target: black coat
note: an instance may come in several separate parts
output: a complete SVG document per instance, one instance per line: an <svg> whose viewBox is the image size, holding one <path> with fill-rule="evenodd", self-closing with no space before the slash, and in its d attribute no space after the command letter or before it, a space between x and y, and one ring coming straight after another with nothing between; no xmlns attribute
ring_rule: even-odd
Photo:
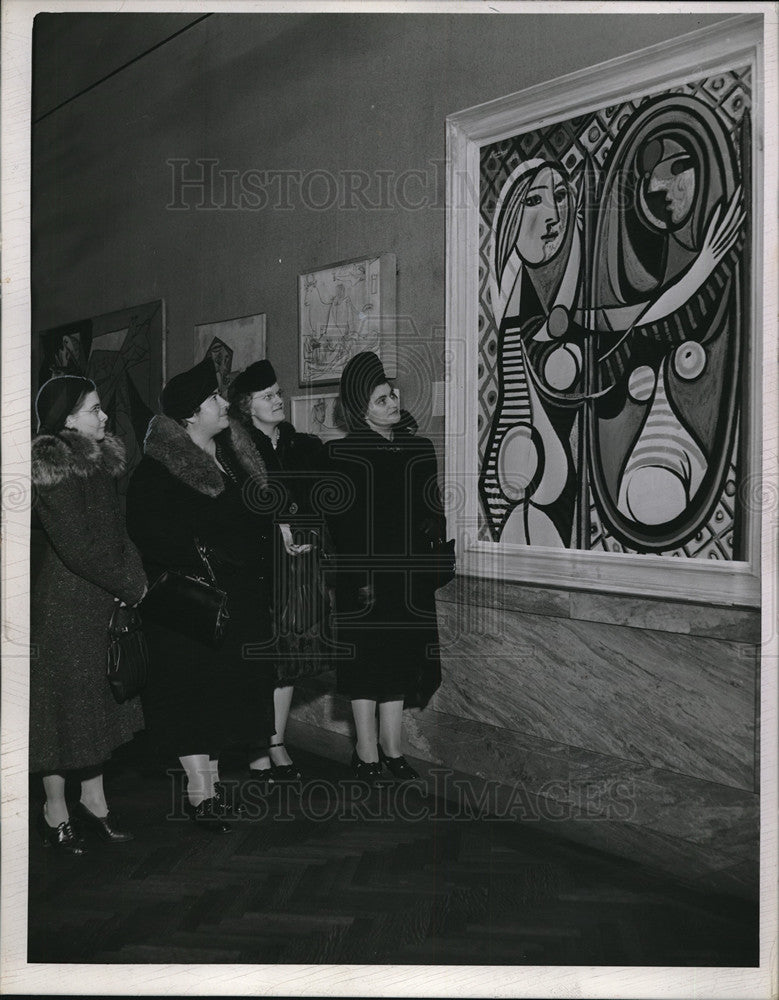
<svg viewBox="0 0 779 1000"><path fill-rule="evenodd" d="M266 471L241 426L235 425L217 439L217 452L228 469L238 465L250 483L244 489L192 441L182 427L164 415L152 419L145 441L143 459L133 474L127 494L127 529L140 550L151 582L166 568L201 575L204 569L195 547L195 537L208 548L218 584L228 593L230 621L225 642L217 651L158 624L146 624L152 660L151 678L143 699L150 738L157 753L167 757L204 753L215 756L230 743L261 743L272 733L274 658L268 645L271 634L267 583L270 518L255 504L251 487L263 488Z"/></svg>
<svg viewBox="0 0 779 1000"><path fill-rule="evenodd" d="M121 705L115 703L105 676L108 645L108 626L117 598L130 605L140 601L146 582L139 554L128 538L118 501L116 480L125 473L124 445L109 434L98 443L72 430L55 435L40 435L32 442L32 479L36 490L34 507L45 534L44 554L34 587L31 606L30 719L30 770L56 772L93 766L107 760L113 749L127 741L144 725L138 698Z"/></svg>
<svg viewBox="0 0 779 1000"><path fill-rule="evenodd" d="M325 589L325 577L332 548L322 507L322 487L326 482L327 453L319 437L297 432L289 422L279 424L276 448L269 436L251 425L246 429L268 472L267 507L276 524L289 524L297 542L312 544L312 551L292 556L287 553L278 527L273 533L272 588L273 622L279 656L277 662L277 685L286 686L305 676L315 675L333 669L336 651L331 636L330 600Z"/></svg>
<svg viewBox="0 0 779 1000"><path fill-rule="evenodd" d="M445 523L437 480L437 465L431 441L398 428L391 441L370 430L355 432L328 444L331 466L331 509L329 523L336 549L337 641L353 648L353 653L342 658L338 667L338 688L350 697L382 701L403 699L407 705L425 705L440 683L441 673L435 600L436 579L423 560L426 534L444 537ZM366 606L361 590L370 585L373 600Z"/></svg>
<svg viewBox="0 0 779 1000"><path fill-rule="evenodd" d="M278 427L278 440L275 449L270 438L260 430L250 425L247 430L265 465L273 494L273 513L277 522L290 524L301 529L310 526L322 527L323 519L318 498L318 487L327 468L327 453L320 439L313 435L297 432L291 423L283 422Z"/></svg>

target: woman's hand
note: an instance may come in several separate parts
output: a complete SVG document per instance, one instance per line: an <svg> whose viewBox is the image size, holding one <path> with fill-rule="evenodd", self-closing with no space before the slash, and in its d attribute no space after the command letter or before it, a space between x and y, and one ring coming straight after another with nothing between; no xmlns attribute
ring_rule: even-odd
<svg viewBox="0 0 779 1000"><path fill-rule="evenodd" d="M291 556L296 556L311 550L312 544L296 544L293 538L291 528L289 524L280 524L279 526L287 553Z"/></svg>
<svg viewBox="0 0 779 1000"><path fill-rule="evenodd" d="M702 245L697 257L680 279L671 284L645 312L636 319L636 326L643 326L657 321L681 308L699 288L703 286L717 266L737 242L745 220L742 188L738 187L723 212L723 203L719 202L711 213Z"/></svg>

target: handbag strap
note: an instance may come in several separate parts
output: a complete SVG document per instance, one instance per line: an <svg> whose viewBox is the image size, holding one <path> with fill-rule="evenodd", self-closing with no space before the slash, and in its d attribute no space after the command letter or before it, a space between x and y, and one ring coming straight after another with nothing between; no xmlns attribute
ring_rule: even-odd
<svg viewBox="0 0 779 1000"><path fill-rule="evenodd" d="M195 546L208 574L210 582L213 587L218 588L217 581L209 560L207 547L201 543L196 535L194 539Z"/></svg>

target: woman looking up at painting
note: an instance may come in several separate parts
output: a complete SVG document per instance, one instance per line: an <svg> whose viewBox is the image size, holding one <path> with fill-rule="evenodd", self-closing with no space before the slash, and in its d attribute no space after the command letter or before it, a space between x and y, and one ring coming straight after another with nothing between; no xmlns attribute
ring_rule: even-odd
<svg viewBox="0 0 779 1000"><path fill-rule="evenodd" d="M177 757L186 775L186 810L196 826L213 833L230 833L233 814L225 799L219 773L220 753L231 745L242 746L257 738L257 731L269 733L272 723L272 663L246 657L245 647L270 641L269 588L269 519L245 503L242 487L249 477L261 487L266 481L266 470L242 427L229 421L227 403L218 393L216 371L208 355L199 364L169 380L161 395L163 414L153 417L145 438L144 457L132 476L127 498L128 527L155 582L165 570L197 577L206 576L200 549L204 550L219 588L227 593L229 619L224 641L217 649L193 632L174 631L165 620L144 621L152 659L150 679L143 696L152 751L164 761Z"/></svg>
<svg viewBox="0 0 779 1000"><path fill-rule="evenodd" d="M36 489L35 507L46 536L46 550L33 593L31 609L31 638L36 653L30 663L30 770L42 774L46 801L37 826L44 843L70 855L81 855L87 850L80 831L89 830L110 844L133 840L132 834L121 829L108 808L103 787L103 767L114 749L127 741L144 726L139 698L117 705L105 676L109 639L108 628L116 601L135 606L146 592L146 579L138 552L128 538L119 506L116 482L126 469L122 442L105 431L107 420L93 381L79 376L58 376L44 383L37 396L38 433L32 444L32 479ZM73 825L65 796L65 778L69 772L80 780L81 793Z"/></svg>
<svg viewBox="0 0 779 1000"><path fill-rule="evenodd" d="M338 662L338 690L351 699L357 741L351 763L355 777L374 783L384 766L400 781L418 777L400 750L403 706L424 706L439 685L441 673L434 590L437 584L433 574L419 570L415 557L425 550L426 541L445 538L445 521L438 492L436 458L431 441L400 427L401 413L397 392L388 382L380 359L371 352L361 352L347 362L340 383L340 400L349 431L346 437L329 443L334 481L340 484L343 501L330 520L338 561L336 581L338 641L352 650Z"/></svg>
<svg viewBox="0 0 779 1000"><path fill-rule="evenodd" d="M278 650L274 696L274 729L269 746L260 747L249 765L255 776L277 781L301 780L302 775L285 748L285 733L296 679L332 668L324 658L327 651L325 594L321 584L319 562L324 542L324 526L311 496L325 466L325 454L321 441L314 435L298 433L286 419L284 398L271 363L264 359L254 363L236 377L230 388L231 415L244 428L267 470L269 490L276 508L274 514L278 527L275 537L273 561L273 607L274 629Z"/></svg>

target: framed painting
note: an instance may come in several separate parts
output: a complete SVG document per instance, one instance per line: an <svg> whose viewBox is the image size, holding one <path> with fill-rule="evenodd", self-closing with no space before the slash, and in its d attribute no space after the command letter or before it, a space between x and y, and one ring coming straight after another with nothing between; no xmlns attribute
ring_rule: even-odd
<svg viewBox="0 0 779 1000"><path fill-rule="evenodd" d="M448 118L447 344L450 363L447 403L447 478L463 490L451 491L450 528L456 527L461 568L467 573L557 585L732 603L758 604L760 523L755 497L760 469L761 249L761 196L762 62L760 18L745 16Z"/></svg>
<svg viewBox="0 0 779 1000"><path fill-rule="evenodd" d="M267 326L265 313L197 325L194 330L194 358L196 363L202 360L206 354L210 354L215 364L220 394L225 397L233 378L250 364L266 357L267 343Z"/></svg>
<svg viewBox="0 0 779 1000"><path fill-rule="evenodd" d="M374 351L381 359L388 377L395 377L397 369L395 323L396 258L394 254L389 254L341 262L316 271L300 274L298 280L299 338L299 379L301 387L337 383L347 361L355 354L365 350Z"/></svg>
<svg viewBox="0 0 779 1000"><path fill-rule="evenodd" d="M61 374L79 374L91 378L96 384L103 408L109 419L107 428L124 442L127 456L127 472L119 481L120 495L124 494L130 475L141 459L143 442L149 420L159 409L159 395L165 380L165 302L159 300L42 331L37 338L37 388L51 376Z"/></svg>
<svg viewBox="0 0 779 1000"><path fill-rule="evenodd" d="M291 421L297 431L318 436L323 442L345 436L347 431L340 410L338 393L322 393L310 395L291 397Z"/></svg>

